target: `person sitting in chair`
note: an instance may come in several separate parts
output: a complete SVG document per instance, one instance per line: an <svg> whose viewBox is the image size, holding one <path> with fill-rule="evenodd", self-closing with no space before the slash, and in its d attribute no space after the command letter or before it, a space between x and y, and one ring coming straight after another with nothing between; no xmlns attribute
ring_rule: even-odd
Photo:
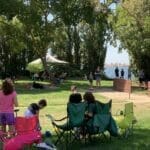
<svg viewBox="0 0 150 150"><path fill-rule="evenodd" d="M82 97L80 93L74 93L70 95L69 100L70 103L80 103L82 101Z"/></svg>
<svg viewBox="0 0 150 150"><path fill-rule="evenodd" d="M85 113L85 119L89 119L93 117L96 113L96 107L95 109L96 105L96 103L95 105L96 101L94 95L93 96L92 92L86 92L83 97L84 101L86 101L88 105L87 109Z"/></svg>
<svg viewBox="0 0 150 150"><path fill-rule="evenodd" d="M118 136L118 128L116 123L111 114L111 106L112 100L111 100L107 103L103 103L95 100L95 98L91 92L86 92L84 95L84 99L87 103L88 104L87 111L85 113L85 119L87 122L87 130L92 133L99 132L103 132L107 130L110 134L112 136Z"/></svg>

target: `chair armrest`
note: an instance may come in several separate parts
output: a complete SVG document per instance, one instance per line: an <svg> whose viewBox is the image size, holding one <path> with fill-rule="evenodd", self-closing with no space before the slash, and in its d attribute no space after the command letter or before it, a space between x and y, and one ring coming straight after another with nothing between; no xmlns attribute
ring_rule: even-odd
<svg viewBox="0 0 150 150"><path fill-rule="evenodd" d="M53 122L56 120L51 116L53 115L47 114L46 113L46 117L50 119L52 123Z"/></svg>
<svg viewBox="0 0 150 150"><path fill-rule="evenodd" d="M64 117L58 120L54 119L52 115L48 114L46 114L46 118L47 116L51 121L52 122L58 121L62 121L68 118L67 117L67 116Z"/></svg>
<svg viewBox="0 0 150 150"><path fill-rule="evenodd" d="M124 115L124 114L123 110L119 109L118 109L114 115L113 113L113 116L117 116Z"/></svg>
<svg viewBox="0 0 150 150"><path fill-rule="evenodd" d="M54 121L62 121L68 118L67 116L64 117L60 119L56 120Z"/></svg>
<svg viewBox="0 0 150 150"><path fill-rule="evenodd" d="M18 109L14 109L14 112L18 112L20 110Z"/></svg>

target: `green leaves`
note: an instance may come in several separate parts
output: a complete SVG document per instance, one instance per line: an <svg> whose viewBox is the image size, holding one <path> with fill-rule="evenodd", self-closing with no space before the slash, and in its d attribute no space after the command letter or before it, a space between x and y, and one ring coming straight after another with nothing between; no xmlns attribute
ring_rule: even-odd
<svg viewBox="0 0 150 150"><path fill-rule="evenodd" d="M149 76L150 74L150 70L148 66L149 66L147 59L150 59L149 47L150 39L148 35L150 35L150 29L149 27L150 23L149 11L149 7L150 1L144 0L143 1L139 0L129 0L121 3L120 8L119 6L116 12L115 19L115 20L113 23L113 27L114 31L117 36L117 38L121 41L121 45L128 50L132 57L132 60L138 69L144 69L146 74ZM146 54L148 56L146 57L145 56ZM147 58L145 59L144 59L144 57Z"/></svg>
<svg viewBox="0 0 150 150"><path fill-rule="evenodd" d="M42 59L43 66L46 71L47 67L47 64L45 60L47 49L51 48L53 53L57 55L60 58L62 58L74 65L79 69L83 66L88 69L93 70L99 65L103 68L106 50L105 43L109 39L110 31L110 27L108 21L109 7L108 9L107 4L102 4L97 0L7 0L9 1L0 0L0 33L1 37L0 42L0 51L6 54L5 61L9 60L8 67L10 64L10 60L7 56L17 58L22 63L16 63L16 67L17 65L19 70L25 69L26 64L34 59L38 58ZM53 19L49 19L51 15ZM91 68L91 62L93 63ZM105 8L105 12L103 8Z"/></svg>

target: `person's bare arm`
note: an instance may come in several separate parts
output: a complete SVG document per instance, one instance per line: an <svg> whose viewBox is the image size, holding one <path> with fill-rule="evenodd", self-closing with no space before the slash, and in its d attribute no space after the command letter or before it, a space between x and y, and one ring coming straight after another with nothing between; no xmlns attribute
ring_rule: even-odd
<svg viewBox="0 0 150 150"><path fill-rule="evenodd" d="M17 96L15 96L14 99L14 103L15 107L18 107L18 103Z"/></svg>
<svg viewBox="0 0 150 150"><path fill-rule="evenodd" d="M38 116L39 119L39 111L36 111L36 115Z"/></svg>

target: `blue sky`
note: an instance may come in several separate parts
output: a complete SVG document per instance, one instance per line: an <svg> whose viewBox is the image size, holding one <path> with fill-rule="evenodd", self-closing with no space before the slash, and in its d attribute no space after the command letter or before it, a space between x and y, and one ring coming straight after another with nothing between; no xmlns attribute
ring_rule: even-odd
<svg viewBox="0 0 150 150"><path fill-rule="evenodd" d="M129 56L126 50L122 50L122 52L118 52L118 46L116 47L111 46L113 45L107 44L107 51L105 60L105 64L118 63L125 64L129 65L130 61L129 63ZM116 9L116 4L114 3L110 5L111 10L112 9ZM117 41L117 45L121 44L119 43L121 42ZM104 0L100 0L100 2L104 2Z"/></svg>
<svg viewBox="0 0 150 150"><path fill-rule="evenodd" d="M106 56L105 60L105 64L115 63L119 63L123 64L124 63L128 65L129 63L129 56L126 50L122 50L122 52L118 52L118 47L114 47L108 44Z"/></svg>

